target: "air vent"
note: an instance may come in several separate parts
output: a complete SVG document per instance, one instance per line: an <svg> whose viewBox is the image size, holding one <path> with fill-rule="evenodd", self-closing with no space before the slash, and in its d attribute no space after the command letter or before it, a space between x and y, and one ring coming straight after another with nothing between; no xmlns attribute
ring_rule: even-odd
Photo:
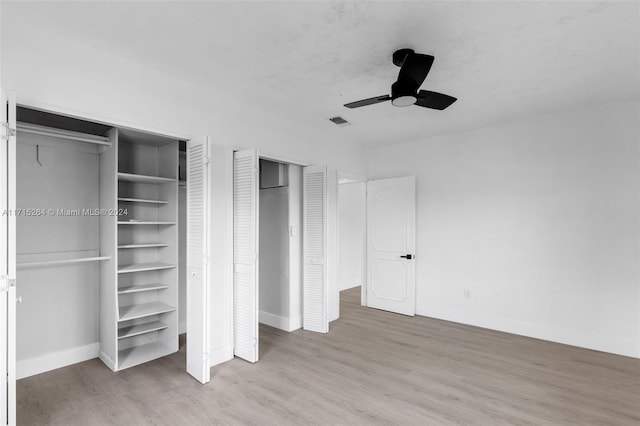
<svg viewBox="0 0 640 426"><path fill-rule="evenodd" d="M332 122L337 125L345 125L350 124L348 121L343 118L339 116L336 116L329 119Z"/></svg>

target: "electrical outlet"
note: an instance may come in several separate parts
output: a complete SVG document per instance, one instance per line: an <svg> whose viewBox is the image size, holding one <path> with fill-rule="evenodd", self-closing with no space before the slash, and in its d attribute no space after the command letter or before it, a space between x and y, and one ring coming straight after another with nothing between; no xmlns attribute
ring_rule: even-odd
<svg viewBox="0 0 640 426"><path fill-rule="evenodd" d="M470 300L471 298L471 290L469 289L464 289L463 296L465 300Z"/></svg>

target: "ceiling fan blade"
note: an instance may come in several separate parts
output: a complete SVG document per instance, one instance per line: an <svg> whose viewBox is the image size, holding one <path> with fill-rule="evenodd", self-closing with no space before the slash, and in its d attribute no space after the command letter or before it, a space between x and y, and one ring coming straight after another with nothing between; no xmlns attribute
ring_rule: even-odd
<svg viewBox="0 0 640 426"><path fill-rule="evenodd" d="M456 101L458 99L447 95L440 93L430 91L420 90L417 97L418 98L415 104L422 107L434 109L439 110L444 110Z"/></svg>
<svg viewBox="0 0 640 426"><path fill-rule="evenodd" d="M374 104L390 100L392 98L388 95L382 95L376 97L370 98L349 103L344 105L345 107L350 108L356 108Z"/></svg>
<svg viewBox="0 0 640 426"><path fill-rule="evenodd" d="M400 69L397 81L404 87L412 88L417 91L424 81L430 70L434 60L433 56L429 55L410 53L406 57Z"/></svg>

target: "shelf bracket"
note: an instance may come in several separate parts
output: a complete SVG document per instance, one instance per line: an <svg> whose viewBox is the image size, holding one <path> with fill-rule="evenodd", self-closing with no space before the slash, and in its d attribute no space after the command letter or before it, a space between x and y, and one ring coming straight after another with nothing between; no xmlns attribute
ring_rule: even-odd
<svg viewBox="0 0 640 426"><path fill-rule="evenodd" d="M12 137L16 136L17 132L17 130L16 129L11 127L8 122L2 122L2 127L5 131L3 132L2 139L7 141Z"/></svg>

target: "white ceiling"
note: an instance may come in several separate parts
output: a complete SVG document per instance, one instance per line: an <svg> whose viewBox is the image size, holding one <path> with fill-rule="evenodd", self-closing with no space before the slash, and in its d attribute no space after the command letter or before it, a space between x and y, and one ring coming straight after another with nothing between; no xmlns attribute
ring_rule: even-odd
<svg viewBox="0 0 640 426"><path fill-rule="evenodd" d="M12 19L24 19L55 32L143 63L227 96L233 94L329 138L375 145L397 143L437 134L450 133L597 102L640 97L639 2L494 2L244 2L30 3L11 8ZM421 53L435 55L435 63L422 88L447 93L460 99L446 111L434 111L416 107L396 108L387 103L351 110L341 107L344 103L387 93L399 70L391 62L392 51L407 46ZM339 114L353 124L338 128L326 119Z"/></svg>

